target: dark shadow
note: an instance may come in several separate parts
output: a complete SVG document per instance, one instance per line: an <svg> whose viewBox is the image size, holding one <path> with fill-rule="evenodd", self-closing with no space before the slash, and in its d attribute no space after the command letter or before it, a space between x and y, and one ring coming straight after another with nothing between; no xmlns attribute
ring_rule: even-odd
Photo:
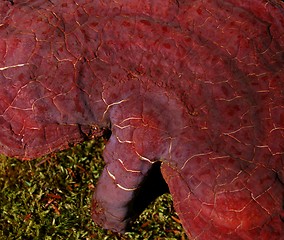
<svg viewBox="0 0 284 240"><path fill-rule="evenodd" d="M161 173L160 166L161 168L161 162L155 162L151 168L138 189L134 192L134 196L130 203L129 202L128 211L125 217L129 219L129 221L133 220L141 214L148 205L158 197L165 193L169 193L169 189ZM127 227L126 226L126 231L129 230L129 223Z"/></svg>

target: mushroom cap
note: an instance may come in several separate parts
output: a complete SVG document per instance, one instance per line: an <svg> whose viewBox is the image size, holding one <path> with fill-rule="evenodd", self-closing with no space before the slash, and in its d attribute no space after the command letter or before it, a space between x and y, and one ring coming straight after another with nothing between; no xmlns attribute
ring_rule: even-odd
<svg viewBox="0 0 284 240"><path fill-rule="evenodd" d="M284 4L278 0L264 1L257 0L243 1L229 0L195 1L153 1L111 1L69 0L57 1L0 1L0 153L24 159L29 159L68 147L70 143L79 142L102 134L102 129L109 128L112 133L104 151L106 166L95 191L92 204L92 216L95 222L115 231L125 231L129 223L153 198L167 190L166 182L173 197L175 208L189 237L196 239L279 239L283 234L284 169Z"/></svg>

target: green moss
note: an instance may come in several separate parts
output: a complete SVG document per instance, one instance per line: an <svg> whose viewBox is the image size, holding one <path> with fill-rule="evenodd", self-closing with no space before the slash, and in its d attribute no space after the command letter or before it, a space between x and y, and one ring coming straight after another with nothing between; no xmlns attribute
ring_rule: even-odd
<svg viewBox="0 0 284 240"><path fill-rule="evenodd" d="M68 150L64 151L31 161L21 161L0 156L0 239L21 239L25 240L62 239L187 239L181 225L174 219L178 218L173 209L172 203L170 195L163 195L148 208L143 213L133 224L131 231L124 234L119 234L104 230L94 224L90 216L90 202L93 190L96 183L104 166L101 154L104 144L104 139L98 139L78 145Z"/></svg>

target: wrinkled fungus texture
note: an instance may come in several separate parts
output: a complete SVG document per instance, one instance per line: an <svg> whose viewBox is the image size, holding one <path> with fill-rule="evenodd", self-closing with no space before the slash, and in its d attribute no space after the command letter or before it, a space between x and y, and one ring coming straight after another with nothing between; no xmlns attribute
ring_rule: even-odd
<svg viewBox="0 0 284 240"><path fill-rule="evenodd" d="M212 0L208 1L194 0L148 0L101 1L83 0L40 0L14 1L0 0L0 153L24 159L30 159L101 134L101 129L110 129L112 133L104 151L105 167L94 194L92 213L93 220L106 228L123 232L131 219L143 209L136 210L145 196L154 197L153 191L147 191L146 178L150 176L154 189L162 191L162 177L154 178L161 173L166 182L173 197L175 208L190 239L283 239L284 173L284 16L283 2L276 0Z"/></svg>

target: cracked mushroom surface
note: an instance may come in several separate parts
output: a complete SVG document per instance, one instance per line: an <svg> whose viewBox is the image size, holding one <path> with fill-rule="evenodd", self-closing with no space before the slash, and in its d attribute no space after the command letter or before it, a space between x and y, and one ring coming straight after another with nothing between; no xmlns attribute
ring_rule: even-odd
<svg viewBox="0 0 284 240"><path fill-rule="evenodd" d="M134 218L156 197L169 190L173 197L175 208L190 239L279 239L283 238L284 197L284 3L278 0L252 0L242 1L232 0L188 1L155 0L143 1L136 0L112 1L79 0L47 1L43 0L11 1L1 0L0 8L0 153L23 159L30 159L64 148L70 144L101 135L104 128L112 131L104 152L105 168L96 188L92 202L92 217L95 222L108 229L121 232L125 231L130 221Z"/></svg>

